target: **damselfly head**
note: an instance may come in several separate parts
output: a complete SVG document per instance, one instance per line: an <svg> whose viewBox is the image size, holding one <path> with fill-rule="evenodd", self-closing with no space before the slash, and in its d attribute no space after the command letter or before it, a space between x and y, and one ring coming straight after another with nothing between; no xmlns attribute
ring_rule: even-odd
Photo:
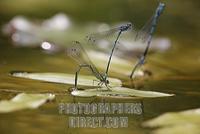
<svg viewBox="0 0 200 134"><path fill-rule="evenodd" d="M127 23L128 30L131 30L133 27L132 23Z"/></svg>
<svg viewBox="0 0 200 134"><path fill-rule="evenodd" d="M159 8L160 7L164 8L165 7L165 3L160 2L159 4Z"/></svg>
<svg viewBox="0 0 200 134"><path fill-rule="evenodd" d="M158 9L157 10L157 14L160 15L163 11L165 7L165 4L163 3L159 3Z"/></svg>
<svg viewBox="0 0 200 134"><path fill-rule="evenodd" d="M131 28L132 27L132 23L127 23L127 27Z"/></svg>
<svg viewBox="0 0 200 134"><path fill-rule="evenodd" d="M127 24L121 26L120 29L122 31L126 31L132 29L132 24L131 23L127 23Z"/></svg>
<svg viewBox="0 0 200 134"><path fill-rule="evenodd" d="M70 56L76 56L80 55L80 49L78 45L81 43L77 41L73 41L72 44L72 46L68 47L67 50L67 55Z"/></svg>

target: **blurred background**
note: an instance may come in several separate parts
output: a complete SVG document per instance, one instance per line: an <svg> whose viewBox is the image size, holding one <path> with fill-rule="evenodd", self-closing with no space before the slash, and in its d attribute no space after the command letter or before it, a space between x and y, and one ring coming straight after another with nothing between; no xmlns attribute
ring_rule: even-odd
<svg viewBox="0 0 200 134"><path fill-rule="evenodd" d="M65 13L74 21L81 24L87 23L92 21L101 22L111 23L121 21L129 21L133 22L136 26L141 27L152 14L159 1L153 0L148 1L144 0L108 0L110 1L104 0L99 1L95 0L94 1L86 0L83 1L79 0L45 0L41 1L37 0L0 0L0 14L1 18L0 23L4 24L10 20L17 15L22 15L27 17L31 19L43 19L51 17L57 13L61 12ZM159 24L156 34L168 36L173 39L177 39L181 42L188 45L198 44L198 39L200 30L200 16L199 12L200 8L200 2L197 0L181 0L171 1L163 0L166 4L166 9L162 18Z"/></svg>

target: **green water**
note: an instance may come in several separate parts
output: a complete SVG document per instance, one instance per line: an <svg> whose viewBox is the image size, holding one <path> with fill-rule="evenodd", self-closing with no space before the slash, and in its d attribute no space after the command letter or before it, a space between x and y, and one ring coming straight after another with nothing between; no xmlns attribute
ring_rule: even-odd
<svg viewBox="0 0 200 134"><path fill-rule="evenodd" d="M200 83L199 72L200 60L195 60L191 57L198 55L197 50L193 48L184 50L184 53L178 49L174 49L164 54L154 54L149 57L148 67L153 73L153 75L158 77L142 82L142 86L141 90L149 90L175 94L175 97L147 99L127 99L123 100L106 98L104 102L138 102L143 104L143 113L140 115L129 115L128 128L118 128L114 129L102 128L98 128L94 129L90 128L68 128L68 119L69 115L63 115L59 114L58 105L61 102L71 103L74 102L102 102L101 98L94 100L94 98L73 98L67 90L73 85L56 84L20 78L15 78L9 75L10 71L18 70L36 72L51 72L74 73L74 68L75 66L67 56L63 54L59 54L51 55L43 53L40 49L18 48L11 46L9 42L2 38L0 47L1 51L0 56L0 99L9 99L16 95L18 92L35 93L53 93L57 95L54 101L46 103L39 108L34 110L25 110L4 114L0 114L0 130L1 134L6 133L12 134L17 133L25 134L30 133L44 134L45 133L51 134L56 133L71 133L75 134L82 133L80 134L89 133L128 133L132 134L134 133L141 134L150 132L150 130L142 127L141 123L146 120L159 115L165 112L182 110L200 107L200 89L199 91ZM123 80L125 86L131 87L128 83L128 78Z"/></svg>

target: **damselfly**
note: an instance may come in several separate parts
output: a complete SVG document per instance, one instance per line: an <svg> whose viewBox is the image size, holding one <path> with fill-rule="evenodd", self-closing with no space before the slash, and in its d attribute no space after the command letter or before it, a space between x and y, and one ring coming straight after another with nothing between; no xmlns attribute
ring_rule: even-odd
<svg viewBox="0 0 200 134"><path fill-rule="evenodd" d="M106 68L105 75L105 79L107 79L108 75L108 73L112 57L114 51L117 43L122 33L131 29L132 28L132 24L131 23L127 23L127 24L122 25L118 27L110 29L110 30L98 33L92 34L91 34L87 36L86 37L88 41L89 42L93 44L94 44L103 38L104 38L111 35L115 33L117 33L116 39L114 40L112 48L110 53L108 62Z"/></svg>
<svg viewBox="0 0 200 134"><path fill-rule="evenodd" d="M109 89L108 85L109 83L109 82L105 76L104 74L101 74L92 62L88 56L86 52L80 42L76 41L73 41L72 44L72 46L67 49L67 54L79 64L79 67L77 71L76 70L75 79L75 91L77 88L78 76L81 69L84 68L88 68L99 81L98 85L101 86L104 84L105 84L105 86Z"/></svg>
<svg viewBox="0 0 200 134"><path fill-rule="evenodd" d="M138 67L143 65L145 61L150 45L154 32L155 32L159 17L160 17L165 7L165 4L163 3L159 3L159 4L154 14L151 18L142 28L136 35L135 40L140 40L144 43L147 43L147 45L144 52L141 57L140 57L138 61L134 66L132 71L130 75L130 78L132 78L134 74L134 73Z"/></svg>

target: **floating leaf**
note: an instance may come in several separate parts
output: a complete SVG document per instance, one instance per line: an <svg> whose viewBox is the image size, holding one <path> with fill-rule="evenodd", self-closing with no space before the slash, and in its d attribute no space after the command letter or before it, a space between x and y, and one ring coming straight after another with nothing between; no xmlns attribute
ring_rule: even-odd
<svg viewBox="0 0 200 134"><path fill-rule="evenodd" d="M144 91L133 89L122 87L114 87L109 90L108 91L106 87L105 88L101 88L82 90L76 90L71 92L72 95L82 97L93 97L97 96L106 97L117 97L121 98L126 97L147 97L151 98L158 97L164 97L173 96L173 94L168 94L159 92L149 91Z"/></svg>
<svg viewBox="0 0 200 134"><path fill-rule="evenodd" d="M46 81L48 82L61 83L74 85L75 81L75 75L73 74L56 73L35 73L19 72L15 72L11 74L13 75L11 76L26 78L30 79ZM96 77L92 76L83 75L79 75L78 80L78 85L87 86L98 86L99 81ZM122 84L121 80L114 78L108 78L109 82L109 85L113 87L114 86L121 86Z"/></svg>
<svg viewBox="0 0 200 134"><path fill-rule="evenodd" d="M200 132L200 126L199 128L200 120L200 109L192 109L194 110L190 110L179 112L174 112L166 113L154 119L152 119L143 123L143 126L150 127L156 127L157 129L153 131L153 133L158 134L167 134L165 133L174 134L199 134Z"/></svg>
<svg viewBox="0 0 200 134"><path fill-rule="evenodd" d="M49 100L53 100L55 97L55 95L51 94L31 94L21 93L19 94L10 100L4 100L0 101L0 113L4 113L16 111L24 109L33 109L37 108L43 104L47 101Z"/></svg>

